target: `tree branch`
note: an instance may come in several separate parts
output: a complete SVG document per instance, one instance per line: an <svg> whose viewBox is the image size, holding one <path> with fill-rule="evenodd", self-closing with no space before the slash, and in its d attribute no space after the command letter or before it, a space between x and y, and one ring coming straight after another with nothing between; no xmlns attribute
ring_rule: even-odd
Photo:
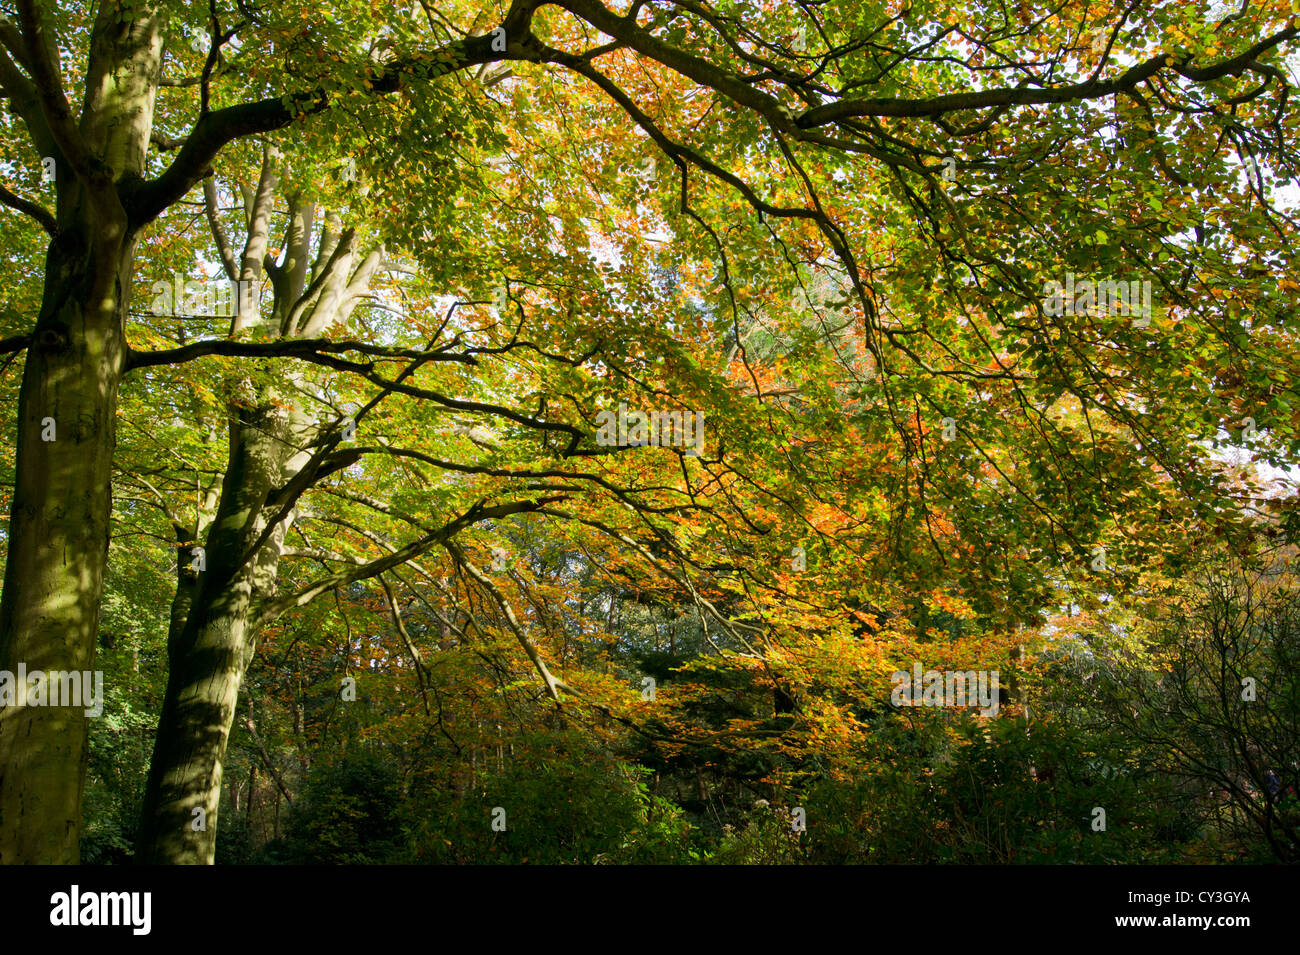
<svg viewBox="0 0 1300 955"><path fill-rule="evenodd" d="M259 629L273 622L289 610L309 603L322 593L356 581L373 577L418 556L437 544L449 540L462 530L479 522L520 513L535 512L557 501L568 500L564 495L485 507L475 504L464 514L435 531L423 536L388 554L362 565L331 574L301 588L294 594L266 601L258 618L257 625Z"/></svg>
<svg viewBox="0 0 1300 955"><path fill-rule="evenodd" d="M134 229L147 224L182 197L207 174L216 155L231 141L281 129L331 106L332 96L323 86L255 102L243 103L204 113L195 124L171 166L155 180L122 183L121 197ZM522 45L534 9L540 5L539 0L516 1L502 25L509 39L506 51L493 51L491 35L476 36L445 45L440 50L419 52L388 64L376 64L364 81L367 89L381 95L400 91L414 83L488 62L513 59L532 60L537 56Z"/></svg>
<svg viewBox="0 0 1300 955"><path fill-rule="evenodd" d="M0 203L16 210L35 220L51 237L55 237L59 234L57 224L53 215L41 205L17 195L0 184Z"/></svg>
<svg viewBox="0 0 1300 955"><path fill-rule="evenodd" d="M411 359L458 362L470 365L477 364L477 359L467 353L394 348L355 341L331 341L323 339L288 339L259 342L224 339L204 339L176 348L153 351L130 351L126 365L128 370L145 367L179 364L210 356L262 358L295 358L346 371L365 373L373 371L373 364L326 358L327 355L353 352L385 359Z"/></svg>

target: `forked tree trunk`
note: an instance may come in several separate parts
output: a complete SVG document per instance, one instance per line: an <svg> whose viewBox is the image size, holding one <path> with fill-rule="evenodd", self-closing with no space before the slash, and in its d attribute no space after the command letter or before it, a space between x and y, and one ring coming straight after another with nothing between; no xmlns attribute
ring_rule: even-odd
<svg viewBox="0 0 1300 955"><path fill-rule="evenodd" d="M173 606L173 638L169 642L169 680L144 800L137 862L161 864L209 864L214 860L222 767L242 680L255 648L255 606L258 596L274 590L284 534L295 517L292 509L282 516L271 494L308 466L313 455L299 447L317 434L320 426L289 406L286 396L267 389L252 410L231 406L230 452L216 512L207 536L206 568L189 588L180 582ZM371 252L354 268L350 231L341 235L331 224L322 232L315 267L310 262L314 205L291 200L285 264L272 272L275 294L271 320L283 337L320 335L329 325L345 319L380 262L379 252ZM276 178L273 154L269 153L249 212L250 230L239 273L244 281L258 280L263 269L266 228ZM259 316L240 313L232 330L237 334L260 324ZM265 543L258 543L272 519L279 522ZM321 283L314 295L308 284L313 275ZM214 219L215 193L206 195Z"/></svg>

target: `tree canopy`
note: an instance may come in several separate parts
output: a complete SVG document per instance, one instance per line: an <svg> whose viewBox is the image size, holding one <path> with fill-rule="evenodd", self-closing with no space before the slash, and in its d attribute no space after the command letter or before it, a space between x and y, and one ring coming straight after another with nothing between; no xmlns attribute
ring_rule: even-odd
<svg viewBox="0 0 1300 955"><path fill-rule="evenodd" d="M101 708L0 693L0 862L168 862L1295 861L1299 847L1295 602L1297 405L1295 15L1291 3L923 2L664 0L396 4L17 0L0 6L0 198L9 293L0 328L6 571L0 601L0 674L103 674Z"/></svg>

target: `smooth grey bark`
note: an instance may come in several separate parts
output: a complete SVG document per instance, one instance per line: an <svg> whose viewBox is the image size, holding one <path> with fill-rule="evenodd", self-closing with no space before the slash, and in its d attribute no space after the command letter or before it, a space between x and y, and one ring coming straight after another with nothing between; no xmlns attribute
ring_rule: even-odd
<svg viewBox="0 0 1300 955"><path fill-rule="evenodd" d="M286 389L265 388L251 408L234 401L229 404L229 454L214 518L208 528L204 550L206 565L194 582L180 584L173 602L173 633L169 643L169 679L145 793L137 862L169 864L210 864L214 859L223 764L242 683L257 642L256 608L259 596L274 591L284 536L296 517L295 498L329 470L320 469L321 459L307 450L333 422L316 423L296 406L294 388L302 379L289 375ZM240 312L232 323L232 338L270 327L281 337L314 337L347 318L383 258L376 250L355 263L352 231L339 232L335 219L327 219L319 234L319 251L314 261L309 254L314 240L315 207L295 197L290 200L284 262L277 266L266 261L267 227L277 182L276 157L268 150L257 189L245 191L249 229L238 271L242 280L260 282L263 267L271 276L273 293L270 321L263 323L261 314ZM206 192L214 238L229 269L235 264L214 208L215 191ZM291 494L281 491L306 477Z"/></svg>
<svg viewBox="0 0 1300 955"><path fill-rule="evenodd" d="M115 186L119 178L141 175L151 125L166 16L156 3L140 3L124 22L117 7L102 7L92 29L85 101L79 126L63 94L56 40L35 4L20 2L17 29L6 21L0 58L0 83L39 151L54 161L56 204L45 268L43 297L28 348L19 398L16 481L8 531L8 551L0 609L0 670L93 670L109 536L111 471L119 384L126 365L124 319L129 302L135 231ZM0 863L77 863L88 730L83 706L9 706L0 711Z"/></svg>

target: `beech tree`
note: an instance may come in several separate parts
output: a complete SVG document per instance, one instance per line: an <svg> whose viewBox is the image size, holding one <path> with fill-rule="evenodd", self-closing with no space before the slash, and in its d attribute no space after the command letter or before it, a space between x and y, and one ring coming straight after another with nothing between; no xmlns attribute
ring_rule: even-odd
<svg viewBox="0 0 1300 955"><path fill-rule="evenodd" d="M24 2L4 22L0 68L6 101L26 129L29 162L54 182L55 211L6 191L7 204L35 218L50 236L40 312L28 331L6 346L26 350L17 439L17 476L12 503L4 593L0 608L0 657L6 669L79 670L92 668L107 544L117 393L132 358L124 334L136 246L142 230L199 183L220 150L240 138L278 129L328 104L329 94L318 88L212 108L210 98L222 47L238 31L217 29L199 64L185 57L199 75L170 80L162 74L167 39L177 47L185 37L171 26L175 10L162 3L102 3L90 14ZM0 861L75 862L86 751L84 717L79 710L25 709L7 712L0 734L0 817L5 835ZM148 160L160 88L198 89L197 115L175 158L155 172ZM461 68L498 58L487 38L469 38L456 46ZM63 45L80 39L81 65L65 86ZM396 90L400 73L379 68L370 84ZM83 91L80 115L74 114L68 94ZM272 45L279 30L271 29L261 41ZM50 420L63 431L48 441Z"/></svg>
<svg viewBox="0 0 1300 955"><path fill-rule="evenodd" d="M1183 3L970 5L700 2L421 4L414 8L212 5L204 11L148 0L103 0L85 10L18 0L0 21L0 90L20 126L4 136L14 173L0 200L49 236L39 308L1 346L23 356L0 634L0 669L93 669L109 537L119 395L129 374L209 360L236 359L243 393L217 402L229 427L228 456L194 523L174 521L181 555L168 690L150 782L145 858L210 862L211 842L188 826L193 808L212 808L259 595L268 620L341 583L383 573L435 545L491 594L493 586L455 535L475 523L526 511L593 526L688 592L694 581L667 563L713 574L718 593L694 596L772 678L795 659L779 638L855 599L851 582L820 594L771 570L805 531L848 545L832 560L887 564L904 592L970 586L972 602L1011 625L1048 599L1048 581L1068 568L1128 567L1163 546L1162 521L1229 528L1248 504L1213 477L1203 446L1221 432L1266 431L1261 454L1280 464L1294 450L1291 220L1274 208L1269 182L1295 174L1289 80L1280 63L1298 32L1286 3L1227 13ZM607 349L596 313L617 309L608 291L572 287L596 267L522 242L515 262L481 260L475 291L505 287L500 306L537 314L538 341L505 337L483 348L549 353L570 378L531 377L549 388L531 404L465 400L414 383L436 359L473 359L474 351L336 338L387 250L407 249L440 295L457 285L438 264L456 232L457 163L444 183L411 179L464 128L487 164L493 137L484 115L523 129L530 111L549 101L611 131L604 153L590 145L591 129L561 114L528 131L554 148L615 161L587 172L594 186L667 222L680 266L714 273L695 297L700 332L679 312L656 330L628 318L604 325ZM358 405L392 394L503 419L539 436L535 467L474 463L481 477L536 483L525 495L464 509L394 548L277 595L281 549L303 492L378 449L344 445L342 421L307 420L286 393L305 379L254 375L268 359L292 359L373 385ZM721 440L662 495L691 497L708 486L726 508L637 499L647 536L560 507L573 473L549 465L597 458L594 413L619 395L600 376L636 378L647 341L661 349L653 387L706 399ZM128 334L141 242L200 187L226 277L273 286L269 316L238 311L227 332L166 348L141 348ZM81 709L23 707L0 717L0 862L76 862L86 753ZM224 157L286 129L330 159L359 162L376 184L360 233L339 222L313 232L311 199L291 193L283 259L268 258L267 219L277 174L272 146L246 196L243 256L223 237L213 168ZM537 187L535 207L560 220L564 252L590 251L592 195L553 181ZM843 392L827 378L827 322L859 329L850 415L827 423ZM794 343L766 368L750 358L765 321ZM771 462L822 437L834 468ZM509 271L556 283L529 302L509 298ZM850 529L885 514L888 533L863 543ZM837 301L810 299L808 278L830 275ZM1120 280L1151 283L1144 305L1115 291ZM734 359L711 364L686 357L698 341ZM508 61L519 76L481 73L466 92L471 69ZM635 168L655 181L651 199L628 188ZM587 475L617 505L622 485ZM204 571L185 578L202 536ZM531 653L552 695L564 689ZM458 464L409 448L442 471ZM817 501L791 503L802 485Z"/></svg>

